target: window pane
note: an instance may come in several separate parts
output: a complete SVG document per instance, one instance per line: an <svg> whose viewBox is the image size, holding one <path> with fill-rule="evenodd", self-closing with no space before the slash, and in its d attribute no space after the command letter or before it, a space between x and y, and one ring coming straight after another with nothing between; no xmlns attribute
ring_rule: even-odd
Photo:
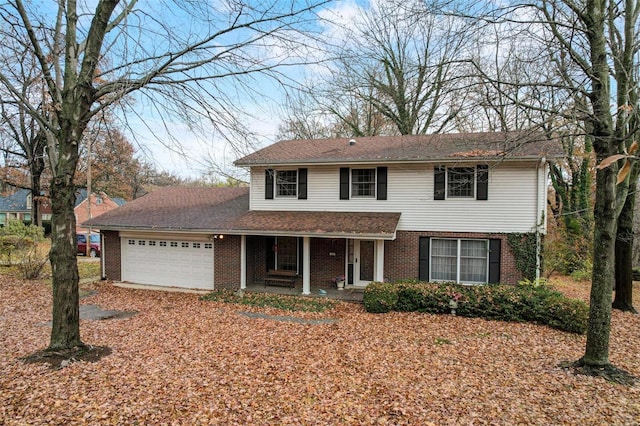
<svg viewBox="0 0 640 426"><path fill-rule="evenodd" d="M352 196L372 197L375 196L375 169L352 169Z"/></svg>
<svg viewBox="0 0 640 426"><path fill-rule="evenodd" d="M276 260L277 268L275 269L297 271L297 239L293 237L277 237L277 245Z"/></svg>
<svg viewBox="0 0 640 426"><path fill-rule="evenodd" d="M277 196L297 196L297 173L296 169L291 171L277 171L276 176Z"/></svg>
<svg viewBox="0 0 640 426"><path fill-rule="evenodd" d="M431 256L431 279L434 280L457 281L457 240L450 240L432 239Z"/></svg>
<svg viewBox="0 0 640 426"><path fill-rule="evenodd" d="M447 168L447 193L449 197L474 197L475 168L461 167L457 168Z"/></svg>
<svg viewBox="0 0 640 426"><path fill-rule="evenodd" d="M487 244L486 240L461 240L460 273L460 281L465 282L479 282L483 283L487 282L487 258L488 254L487 249Z"/></svg>

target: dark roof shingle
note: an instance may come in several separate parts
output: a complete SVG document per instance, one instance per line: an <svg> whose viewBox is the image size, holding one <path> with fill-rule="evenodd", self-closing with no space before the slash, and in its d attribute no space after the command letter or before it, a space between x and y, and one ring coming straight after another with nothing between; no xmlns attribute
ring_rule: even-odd
<svg viewBox="0 0 640 426"><path fill-rule="evenodd" d="M248 187L227 188L174 187L168 187L157 190L86 222L82 225L105 229L124 229L128 228L141 229L189 230L227 230L237 218L248 210L249 202L249 191Z"/></svg>
<svg viewBox="0 0 640 426"><path fill-rule="evenodd" d="M239 166L289 164L379 162L394 162L463 160L467 158L480 159L536 159L544 157L561 157L563 153L558 141L545 139L539 132L486 132L478 133L361 137L350 139L344 138L309 140L288 140L278 142L237 160L235 164Z"/></svg>

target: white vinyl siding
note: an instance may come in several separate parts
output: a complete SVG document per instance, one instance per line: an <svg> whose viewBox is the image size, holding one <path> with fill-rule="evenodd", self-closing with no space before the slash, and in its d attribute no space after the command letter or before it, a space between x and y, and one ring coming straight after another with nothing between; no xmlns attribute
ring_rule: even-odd
<svg viewBox="0 0 640 426"><path fill-rule="evenodd" d="M251 173L251 190L250 209L255 210L286 211L338 211L371 212L398 212L402 214L397 230L412 231L477 232L496 233L533 232L537 226L536 211L545 207L546 193L546 168L538 179L538 162L520 163L489 164L488 199L482 201L466 198L456 198L444 200L434 200L433 164L414 164L388 165L387 201L366 197L358 197L347 200L339 200L339 166L308 166L308 197L304 202L291 198L282 198L275 200L264 200L264 168L254 168ZM358 168L368 167L363 165Z"/></svg>

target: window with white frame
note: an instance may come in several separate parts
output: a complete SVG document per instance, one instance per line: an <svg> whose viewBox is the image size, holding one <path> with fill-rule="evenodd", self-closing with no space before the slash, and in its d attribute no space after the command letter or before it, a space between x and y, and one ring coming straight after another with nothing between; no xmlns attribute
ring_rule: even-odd
<svg viewBox="0 0 640 426"><path fill-rule="evenodd" d="M430 279L436 281L448 281L466 283L488 283L488 241L479 239L439 239L433 238L431 241L431 265L430 269L431 273Z"/></svg>
<svg viewBox="0 0 640 426"><path fill-rule="evenodd" d="M375 197L376 179L376 169L352 169L351 190L351 195L354 197Z"/></svg>
<svg viewBox="0 0 640 426"><path fill-rule="evenodd" d="M282 197L293 197L297 196L297 170L288 170L284 171L276 171L276 190L277 196Z"/></svg>
<svg viewBox="0 0 640 426"><path fill-rule="evenodd" d="M447 169L447 197L452 198L474 198L475 176L475 167L451 167Z"/></svg>

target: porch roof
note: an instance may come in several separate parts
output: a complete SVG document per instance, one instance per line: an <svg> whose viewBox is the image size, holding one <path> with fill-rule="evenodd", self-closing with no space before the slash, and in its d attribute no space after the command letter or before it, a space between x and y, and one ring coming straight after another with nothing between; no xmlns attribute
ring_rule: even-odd
<svg viewBox="0 0 640 426"><path fill-rule="evenodd" d="M390 240L395 239L396 230L401 214L386 212L323 212L301 211L257 211L253 210L244 214L234 223L233 228L234 233L270 235L314 236L323 237L383 239Z"/></svg>

